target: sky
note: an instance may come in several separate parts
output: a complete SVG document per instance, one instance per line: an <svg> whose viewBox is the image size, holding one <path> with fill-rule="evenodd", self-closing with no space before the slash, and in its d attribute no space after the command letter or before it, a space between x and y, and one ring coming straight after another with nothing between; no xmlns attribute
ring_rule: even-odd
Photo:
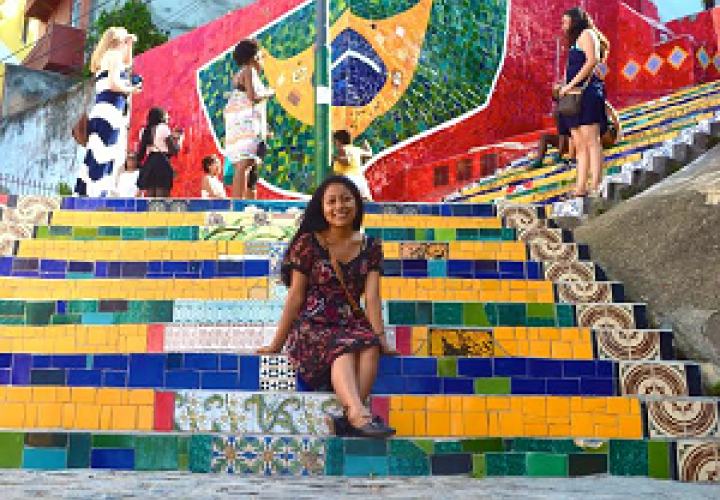
<svg viewBox="0 0 720 500"><path fill-rule="evenodd" d="M667 21L699 12L702 8L702 0L654 0L654 2L658 7L661 20Z"/></svg>

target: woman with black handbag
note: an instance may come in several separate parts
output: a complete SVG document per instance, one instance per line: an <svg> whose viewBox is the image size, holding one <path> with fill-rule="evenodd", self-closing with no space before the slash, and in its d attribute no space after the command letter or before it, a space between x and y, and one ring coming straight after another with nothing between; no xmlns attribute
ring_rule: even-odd
<svg viewBox="0 0 720 500"><path fill-rule="evenodd" d="M608 54L609 44L606 38L595 26L589 15L579 6L566 11L562 19L562 28L567 40L569 50L565 84L560 88L558 109L563 126L569 129L576 152L577 164L577 180L575 188L567 197L582 197L587 196L588 173L590 193L594 195L598 192L604 166L604 157L601 138L606 132L608 122L605 107L605 86L603 80L595 74L598 65L605 62Z"/></svg>
<svg viewBox="0 0 720 500"><path fill-rule="evenodd" d="M168 125L169 117L167 112L163 108L155 107L149 111L146 125L141 131L141 136L138 155L138 159L142 165L138 181L138 188L145 191L147 197L169 197L174 183L175 172L170 162L170 158L178 153L182 145L184 137L182 130L178 128L173 132Z"/></svg>

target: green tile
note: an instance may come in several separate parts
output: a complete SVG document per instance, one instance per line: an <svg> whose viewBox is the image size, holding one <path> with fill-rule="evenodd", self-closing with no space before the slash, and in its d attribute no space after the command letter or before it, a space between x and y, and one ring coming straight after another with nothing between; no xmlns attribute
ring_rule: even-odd
<svg viewBox="0 0 720 500"><path fill-rule="evenodd" d="M176 471L178 468L178 438L173 436L138 436L135 440L135 469L139 471Z"/></svg>
<svg viewBox="0 0 720 500"><path fill-rule="evenodd" d="M48 227L49 226L37 226L36 229L34 238L37 239L49 239L50 237L50 231Z"/></svg>
<svg viewBox="0 0 720 500"><path fill-rule="evenodd" d="M507 377L493 377L491 378L478 378L474 380L474 384L475 394L483 394L487 395L494 394L511 394L511 379Z"/></svg>
<svg viewBox="0 0 720 500"><path fill-rule="evenodd" d="M345 455L374 456L386 456L388 453L388 446L386 440L356 439L346 439L344 443L345 447Z"/></svg>
<svg viewBox="0 0 720 500"><path fill-rule="evenodd" d="M421 325L428 325L433 323L433 309L432 302L423 301L415 303L415 314L416 324Z"/></svg>
<svg viewBox="0 0 720 500"><path fill-rule="evenodd" d="M498 313L498 321L500 325L507 326L527 326L526 304L521 304L509 303L507 304L498 304L496 305Z"/></svg>
<svg viewBox="0 0 720 500"><path fill-rule="evenodd" d="M501 239L504 241L515 241L516 239L516 233L515 229L509 228L502 228L501 231Z"/></svg>
<svg viewBox="0 0 720 500"><path fill-rule="evenodd" d="M479 453L494 452L500 452L504 451L503 438L482 438L480 439L474 439L464 440L461 442L462 446L462 452L469 452L477 454Z"/></svg>
<svg viewBox="0 0 720 500"><path fill-rule="evenodd" d="M67 313L74 313L78 314L98 312L98 300L72 300L67 303Z"/></svg>
<svg viewBox="0 0 720 500"><path fill-rule="evenodd" d="M609 471L611 475L624 476L648 476L648 446L646 441L638 440L611 440L609 448Z"/></svg>
<svg viewBox="0 0 720 500"><path fill-rule="evenodd" d="M667 479L671 478L670 465L670 450L668 442L650 441L648 444L648 473L649 477L660 479Z"/></svg>
<svg viewBox="0 0 720 500"><path fill-rule="evenodd" d="M535 303L531 303L527 305L527 316L529 317L549 319L555 320L555 304Z"/></svg>
<svg viewBox="0 0 720 500"><path fill-rule="evenodd" d="M51 318L51 325L58 325L81 324L81 316L77 314L68 314L64 315L53 315Z"/></svg>
<svg viewBox="0 0 720 500"><path fill-rule="evenodd" d="M434 454L435 450L435 442L431 440L414 440L413 443L421 449L428 455Z"/></svg>
<svg viewBox="0 0 720 500"><path fill-rule="evenodd" d="M53 300L52 302L28 302L26 305L26 311L25 316L27 324L33 326L40 326L49 325L51 316L56 312L56 304Z"/></svg>
<svg viewBox="0 0 720 500"><path fill-rule="evenodd" d="M484 304L480 303L463 303L463 318L462 325L467 326L484 326L482 327L492 326L488 318Z"/></svg>
<svg viewBox="0 0 720 500"><path fill-rule="evenodd" d="M388 304L388 313L389 323L392 325L413 325L418 324L416 318L416 308L414 302L406 302L390 301Z"/></svg>
<svg viewBox="0 0 720 500"><path fill-rule="evenodd" d="M439 454L462 453L462 443L459 441L436 441L434 448L434 454Z"/></svg>
<svg viewBox="0 0 720 500"><path fill-rule="evenodd" d="M91 435L88 433L70 433L68 439L69 439L68 448L67 467L70 469L84 469L90 467L91 443Z"/></svg>
<svg viewBox="0 0 720 500"><path fill-rule="evenodd" d="M131 435L117 434L96 434L92 436L92 448L133 448L135 443L135 436Z"/></svg>
<svg viewBox="0 0 720 500"><path fill-rule="evenodd" d="M450 302L447 303L443 302L437 302L433 304L433 323L437 325L458 326L463 325L463 304Z"/></svg>
<svg viewBox="0 0 720 500"><path fill-rule="evenodd" d="M389 441L389 453L391 457L420 458L427 458L432 451L429 452L421 446L418 443L403 439L393 439Z"/></svg>
<svg viewBox="0 0 720 500"><path fill-rule="evenodd" d="M557 304L556 306L557 326L562 327L572 327L576 326L576 317L574 308L572 305L562 304Z"/></svg>
<svg viewBox="0 0 720 500"><path fill-rule="evenodd" d="M547 439L525 438L516 438L507 441L512 452L542 452L555 454L582 453L583 449L577 446L573 439Z"/></svg>
<svg viewBox="0 0 720 500"><path fill-rule="evenodd" d="M481 454L474 454L472 458L473 467L472 476L474 478L482 478L486 477L487 473L486 463L486 459L485 455Z"/></svg>
<svg viewBox="0 0 720 500"><path fill-rule="evenodd" d="M332 437L325 440L325 474L329 476L339 476L343 475L344 463L344 446L342 438Z"/></svg>
<svg viewBox="0 0 720 500"><path fill-rule="evenodd" d="M8 433L4 432L0 434L0 468L20 468L22 464L24 433Z"/></svg>
<svg viewBox="0 0 720 500"><path fill-rule="evenodd" d="M435 241L442 241L447 242L454 241L456 236L454 228L435 228Z"/></svg>
<svg viewBox="0 0 720 500"><path fill-rule="evenodd" d="M506 474L509 476L523 476L527 474L527 459L526 454L522 453L505 453L507 470Z"/></svg>
<svg viewBox="0 0 720 500"><path fill-rule="evenodd" d="M123 227L121 231L122 239L127 241L140 240L144 240L145 236L145 229L143 228Z"/></svg>
<svg viewBox="0 0 720 500"><path fill-rule="evenodd" d="M107 226L99 228L99 234L101 237L116 238L120 239L122 232L121 227L113 227Z"/></svg>
<svg viewBox="0 0 720 500"><path fill-rule="evenodd" d="M192 472L198 472L205 473L210 472L211 458L211 451L212 437L207 435L194 435L190 437L189 462L188 469Z"/></svg>
<svg viewBox="0 0 720 500"><path fill-rule="evenodd" d="M456 231L456 236L458 241L477 241L479 238L478 230L473 228L457 228Z"/></svg>
<svg viewBox="0 0 720 500"><path fill-rule="evenodd" d="M21 301L11 300L0 300L0 314L7 316L25 316L25 302Z"/></svg>
<svg viewBox="0 0 720 500"><path fill-rule="evenodd" d="M457 358L451 358L447 357L438 359L438 376L443 377L457 377Z"/></svg>
<svg viewBox="0 0 720 500"><path fill-rule="evenodd" d="M564 454L538 453L532 452L527 454L527 475L537 477L568 477L568 456Z"/></svg>
<svg viewBox="0 0 720 500"><path fill-rule="evenodd" d="M365 234L369 237L375 238L379 238L383 237L382 228L365 228Z"/></svg>
<svg viewBox="0 0 720 500"><path fill-rule="evenodd" d="M51 226L49 230L51 235L54 237L66 237L71 238L75 232L76 228L69 226ZM61 239L65 239L67 238L63 238Z"/></svg>
<svg viewBox="0 0 720 500"><path fill-rule="evenodd" d="M72 230L72 234L76 240L93 240L97 239L98 235L98 228L94 227L73 227Z"/></svg>

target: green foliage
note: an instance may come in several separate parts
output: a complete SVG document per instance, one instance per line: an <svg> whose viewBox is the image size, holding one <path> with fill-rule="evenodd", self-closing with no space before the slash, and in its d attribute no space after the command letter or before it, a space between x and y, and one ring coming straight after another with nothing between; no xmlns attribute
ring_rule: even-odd
<svg viewBox="0 0 720 500"><path fill-rule="evenodd" d="M150 0L128 0L114 10L108 10L101 13L88 31L87 46L91 51L98 42L106 29L114 26L123 27L138 37L138 41L134 44L134 55L140 54L152 48L167 42L169 38L169 33L160 29L153 23L148 5Z"/></svg>
<svg viewBox="0 0 720 500"><path fill-rule="evenodd" d="M61 196L72 196L73 192L71 188L67 183L63 182L59 183L56 189L57 189L57 194Z"/></svg>

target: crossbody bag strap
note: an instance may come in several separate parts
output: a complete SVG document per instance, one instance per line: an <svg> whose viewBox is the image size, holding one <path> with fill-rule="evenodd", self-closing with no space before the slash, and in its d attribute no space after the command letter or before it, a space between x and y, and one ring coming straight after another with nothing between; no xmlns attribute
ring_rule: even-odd
<svg viewBox="0 0 720 500"><path fill-rule="evenodd" d="M348 300L355 315L365 317L365 314L363 310L358 304L356 300L354 299L347 286L344 279L343 273L336 258L331 250L327 239L323 238L323 241L330 257L331 264L338 278L342 288L345 293Z"/></svg>

